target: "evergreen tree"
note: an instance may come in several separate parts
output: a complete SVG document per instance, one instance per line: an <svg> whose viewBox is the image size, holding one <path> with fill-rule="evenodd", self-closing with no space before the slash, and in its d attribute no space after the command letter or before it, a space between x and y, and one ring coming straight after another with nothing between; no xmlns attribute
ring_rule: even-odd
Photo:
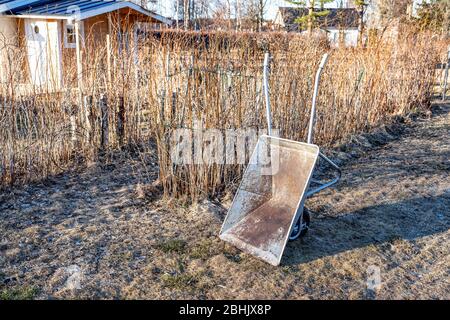
<svg viewBox="0 0 450 320"><path fill-rule="evenodd" d="M423 1L418 7L417 14L417 19L422 29L430 29L436 31L441 31L444 35L448 35L450 30L450 0L432 0L427 2Z"/></svg>
<svg viewBox="0 0 450 320"><path fill-rule="evenodd" d="M317 27L317 18L327 16L330 12L325 9L325 4L333 2L334 0L285 0L287 2L298 7L303 8L309 9L307 15L301 16L296 19L295 23L299 24L303 29L307 29L308 33L312 33L312 30Z"/></svg>

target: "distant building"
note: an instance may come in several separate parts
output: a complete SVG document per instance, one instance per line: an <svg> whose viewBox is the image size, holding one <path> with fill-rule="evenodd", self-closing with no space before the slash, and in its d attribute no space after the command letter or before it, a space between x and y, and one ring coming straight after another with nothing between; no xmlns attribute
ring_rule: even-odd
<svg viewBox="0 0 450 320"><path fill-rule="evenodd" d="M329 11L329 15L318 17L315 23L318 28L324 31L332 44L337 46L341 43L345 44L345 46L357 46L359 31L358 32L359 14L355 8L326 8L325 10ZM303 29L296 23L296 19L308 15L309 11L307 8L283 7L279 7L274 22L275 28L289 32L305 32L304 27Z"/></svg>

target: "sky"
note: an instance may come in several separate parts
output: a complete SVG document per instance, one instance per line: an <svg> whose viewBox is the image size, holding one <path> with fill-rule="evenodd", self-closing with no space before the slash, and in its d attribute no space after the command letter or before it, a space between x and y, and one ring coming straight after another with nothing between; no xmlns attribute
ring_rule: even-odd
<svg viewBox="0 0 450 320"><path fill-rule="evenodd" d="M280 6L290 6L289 3L283 0L269 0L267 13L266 15L266 19L272 19L275 17L277 9ZM174 0L159 0L159 4L158 7L160 8L158 13L163 15L166 16L171 17L173 14L173 6ZM333 3L326 5L329 7L337 7L340 1L338 0L337 0Z"/></svg>

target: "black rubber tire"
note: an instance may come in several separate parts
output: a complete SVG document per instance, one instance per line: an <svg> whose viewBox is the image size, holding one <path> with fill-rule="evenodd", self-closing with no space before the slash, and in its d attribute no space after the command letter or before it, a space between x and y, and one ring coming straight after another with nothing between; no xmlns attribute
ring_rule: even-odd
<svg viewBox="0 0 450 320"><path fill-rule="evenodd" d="M298 219L297 223L295 225L289 238L289 241L294 241L304 236L305 236L309 229L311 217L308 209L305 207L302 214L302 219ZM302 224L302 226L299 225Z"/></svg>

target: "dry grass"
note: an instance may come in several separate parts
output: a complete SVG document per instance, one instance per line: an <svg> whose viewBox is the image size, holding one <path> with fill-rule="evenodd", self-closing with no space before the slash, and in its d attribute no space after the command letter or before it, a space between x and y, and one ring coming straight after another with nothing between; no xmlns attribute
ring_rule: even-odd
<svg viewBox="0 0 450 320"><path fill-rule="evenodd" d="M288 243L281 267L273 267L221 241L217 236L230 201L220 203L205 201L190 206L168 205L166 200L137 196L140 180L131 168L137 164L131 159L119 161L112 168L98 164L78 172L66 173L46 184L35 184L0 194L0 299L27 296L28 288L37 288L35 299L335 299L449 299L450 203L449 137L450 109L449 105L435 108L430 120L422 117L405 125L394 136L381 138L378 132L365 136L373 145L351 148L359 153L342 163L344 175L340 184L308 200L307 205L313 215L311 229L303 239ZM380 267L381 287L376 290L368 288L368 269L372 266ZM78 278L80 287L72 285Z"/></svg>
<svg viewBox="0 0 450 320"><path fill-rule="evenodd" d="M165 195L188 199L195 199L219 194L239 180L242 165L205 165L174 166L170 160L171 132L177 128L192 128L196 119L200 120L205 128L224 130L232 128L265 128L261 81L262 62L264 50L271 50L273 61L270 80L274 127L279 128L281 136L298 140L305 139L315 70L322 54L330 49L325 41L284 34L199 34L164 32L131 43L129 53L115 54L111 57L113 67L110 74L106 66L107 54L103 44L94 43L88 35L84 58L83 90L81 96L77 90L66 90L57 94L35 91L33 95L20 95L20 80L24 73L25 56L11 47L8 80L0 88L0 184L4 186L41 179L63 171L74 162L95 159L99 150L107 151L125 145L140 146L134 149L146 163L149 148L157 148L161 183ZM383 41L373 42L369 48L332 49L329 64L324 73L319 102L316 142L322 145L328 145L354 133L364 131L397 115L403 115L421 108L427 108L434 79L434 66L440 57L441 44L430 45L430 34L409 32L401 35L395 44ZM101 132L103 116L99 103L101 95L106 96L109 127L105 142L102 146ZM67 87L77 87L73 59L65 57L67 70L64 81ZM113 42L113 47L117 49L121 44Z"/></svg>

